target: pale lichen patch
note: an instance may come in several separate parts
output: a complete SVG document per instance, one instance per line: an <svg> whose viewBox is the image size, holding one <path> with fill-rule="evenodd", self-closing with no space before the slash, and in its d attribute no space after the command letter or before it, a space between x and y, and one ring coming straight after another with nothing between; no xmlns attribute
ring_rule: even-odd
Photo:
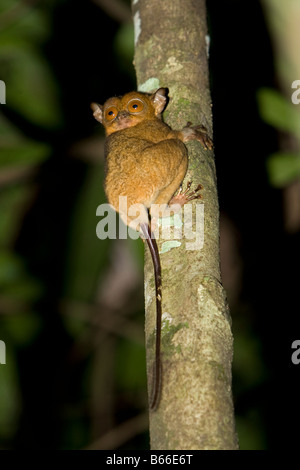
<svg viewBox="0 0 300 470"><path fill-rule="evenodd" d="M170 56L167 60L166 65L162 71L162 73L165 73L172 74L176 72L177 72L183 68L183 65L177 61L176 57L174 56Z"/></svg>
<svg viewBox="0 0 300 470"><path fill-rule="evenodd" d="M160 253L165 253L169 251L174 248L179 247L181 244L182 243L176 240L171 240L163 243L161 247Z"/></svg>
<svg viewBox="0 0 300 470"><path fill-rule="evenodd" d="M155 77L151 77L146 81L140 85L139 85L138 89L139 91L149 93L156 90L160 87L159 79Z"/></svg>

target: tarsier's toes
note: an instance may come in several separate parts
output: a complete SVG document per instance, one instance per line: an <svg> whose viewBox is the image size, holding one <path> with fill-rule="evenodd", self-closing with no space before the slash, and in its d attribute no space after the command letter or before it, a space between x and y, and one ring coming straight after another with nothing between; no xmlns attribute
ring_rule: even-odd
<svg viewBox="0 0 300 470"><path fill-rule="evenodd" d="M183 188L181 183L178 193L179 194L186 194L189 190L192 184L192 181L189 181L187 184L187 186L184 192L183 193Z"/></svg>
<svg viewBox="0 0 300 470"><path fill-rule="evenodd" d="M200 183L195 189L191 191L190 189L192 184L191 180L190 182L188 182L185 190L183 192L182 184L180 187L177 195L172 198L169 204L170 206L174 204L178 204L182 206L188 202L189 202L195 199L199 199L203 197L202 196L199 192L203 187Z"/></svg>
<svg viewBox="0 0 300 470"><path fill-rule="evenodd" d="M193 128L197 131L199 131L207 134L207 129L204 125L200 124L200 125L193 126Z"/></svg>
<svg viewBox="0 0 300 470"><path fill-rule="evenodd" d="M207 135L203 135L203 142L204 140L203 146L207 149L212 150L213 148L213 142L211 138L206 134Z"/></svg>
<svg viewBox="0 0 300 470"><path fill-rule="evenodd" d="M199 126L195 126L194 128L197 134L198 139L202 144L205 149L209 149L212 150L213 148L213 142L208 135L207 130L204 125L197 125Z"/></svg>
<svg viewBox="0 0 300 470"><path fill-rule="evenodd" d="M190 191L191 183L192 182L188 183L188 188L187 188L185 193L187 197L187 201L191 201L195 199L201 199L202 197L202 196L199 192L202 188L203 190L203 186L200 184L192 191Z"/></svg>

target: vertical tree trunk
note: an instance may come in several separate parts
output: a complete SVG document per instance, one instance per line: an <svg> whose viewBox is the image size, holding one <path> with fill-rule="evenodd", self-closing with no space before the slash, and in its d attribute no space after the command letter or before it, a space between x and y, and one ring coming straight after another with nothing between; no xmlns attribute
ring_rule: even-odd
<svg viewBox="0 0 300 470"><path fill-rule="evenodd" d="M219 263L219 216L214 159L213 152L206 150L197 142L192 142L188 144L189 156L189 167L186 181L192 181L196 187L200 182L204 187L202 199L193 205L193 219L197 225L198 242L191 246L191 240L183 239L172 241L159 240L158 245L161 253L163 318L162 339L162 391L160 404L157 410L150 413L151 449L179 450L208 449L237 449L237 438L235 432L231 386L232 336L226 296L221 283ZM204 0L132 0L135 31L135 65L139 90L150 92L162 86L169 88L170 102L164 116L165 121L174 129L181 129L189 120L194 124L203 124L212 133L211 108L206 47L206 9ZM150 389L154 353L155 321L155 295L152 264L149 254L146 249L145 277L146 335L148 383ZM200 237L204 232L204 244Z"/></svg>

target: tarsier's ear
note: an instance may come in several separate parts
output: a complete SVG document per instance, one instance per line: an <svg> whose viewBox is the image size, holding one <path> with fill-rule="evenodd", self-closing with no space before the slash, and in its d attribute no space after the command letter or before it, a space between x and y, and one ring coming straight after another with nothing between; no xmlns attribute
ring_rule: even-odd
<svg viewBox="0 0 300 470"><path fill-rule="evenodd" d="M101 123L103 122L103 107L100 105L96 103L91 103L91 108L93 111L93 115L95 119Z"/></svg>
<svg viewBox="0 0 300 470"><path fill-rule="evenodd" d="M168 88L159 88L155 93L151 95L151 99L155 110L155 114L157 115L162 113L165 107L167 102Z"/></svg>

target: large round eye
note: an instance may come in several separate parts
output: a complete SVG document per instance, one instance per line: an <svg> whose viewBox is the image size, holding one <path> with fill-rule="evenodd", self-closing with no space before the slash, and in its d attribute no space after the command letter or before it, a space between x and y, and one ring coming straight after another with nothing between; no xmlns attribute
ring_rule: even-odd
<svg viewBox="0 0 300 470"><path fill-rule="evenodd" d="M105 118L107 121L111 121L115 119L117 117L118 113L118 111L116 107L114 106L109 106L105 111Z"/></svg>
<svg viewBox="0 0 300 470"><path fill-rule="evenodd" d="M137 113L141 112L144 108L144 104L141 100L135 99L134 99L129 102L127 107L129 112L132 113Z"/></svg>

